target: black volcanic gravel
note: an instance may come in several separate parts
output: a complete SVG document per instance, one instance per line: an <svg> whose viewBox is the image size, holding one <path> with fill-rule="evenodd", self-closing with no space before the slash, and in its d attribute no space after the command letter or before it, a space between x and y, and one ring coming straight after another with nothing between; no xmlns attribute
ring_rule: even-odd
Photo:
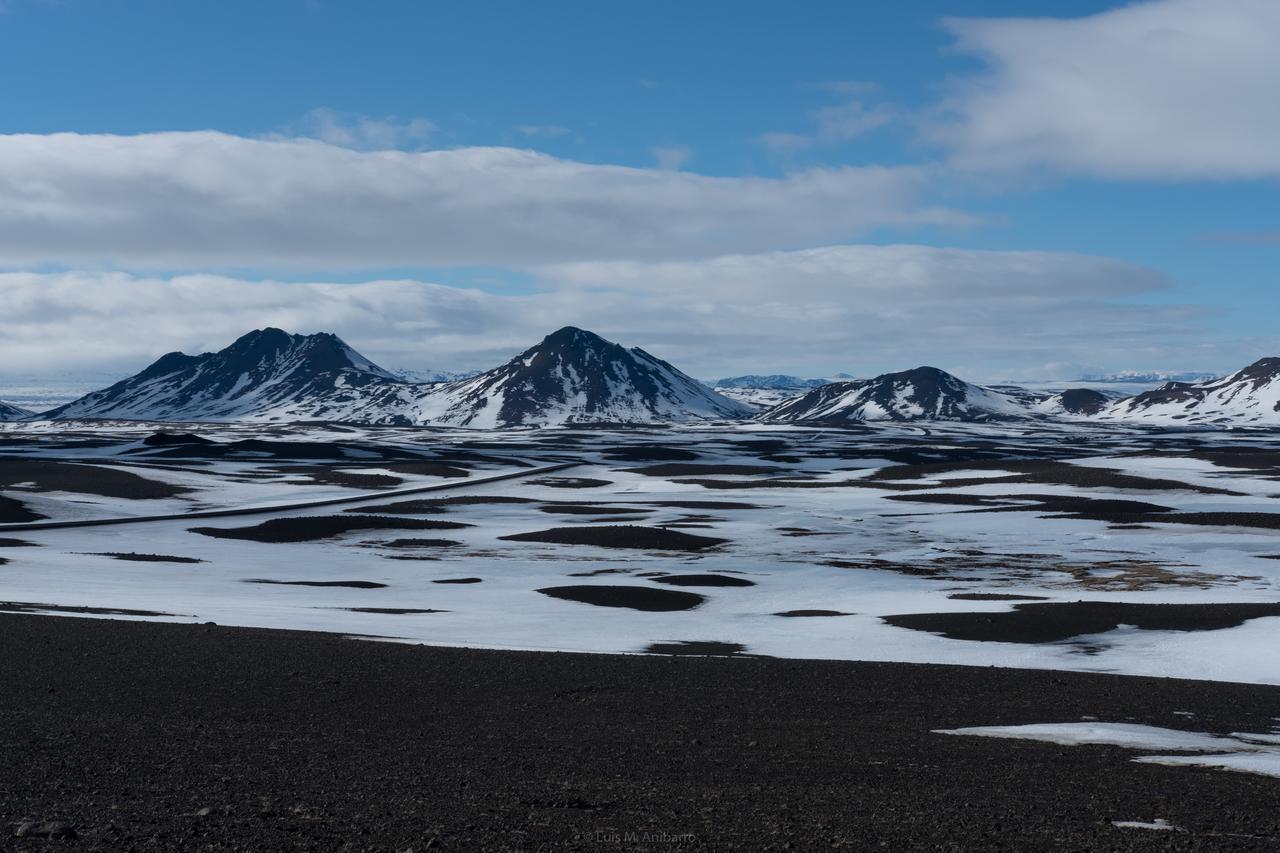
<svg viewBox="0 0 1280 853"><path fill-rule="evenodd" d="M595 527L566 527L502 536L498 538L513 541L528 541L574 545L591 545L599 547L697 551L725 543L725 539L688 534L673 530L632 525L611 525Z"/></svg>
<svg viewBox="0 0 1280 853"><path fill-rule="evenodd" d="M344 515L340 516L328 516L273 518L255 525L235 528L203 527L190 528L190 532L217 538L238 539L269 543L279 543L308 541L328 538L352 531L374 529L415 530L457 529L471 526L463 523L423 519L391 518L376 516Z"/></svg>
<svg viewBox="0 0 1280 853"><path fill-rule="evenodd" d="M246 583L295 586L318 587L331 587L361 589L375 589L386 588L386 584L368 581L353 580L321 581L295 580L291 581L267 579L245 579Z"/></svg>
<svg viewBox="0 0 1280 853"><path fill-rule="evenodd" d="M21 821L67 823L78 838L56 841L8 837L0 846L13 851L329 851L866 850L1275 850L1280 836L1280 780L1253 775L1132 763L1130 750L937 735L931 729L1097 719L1217 732L1269 730L1280 705L1280 688L1042 671L825 661L527 653L418 647L305 633L13 615L0 617L0 830L10 837ZM1111 821L1160 818L1183 831L1159 832L1115 828Z"/></svg>
<svg viewBox="0 0 1280 853"><path fill-rule="evenodd" d="M563 600L606 607L616 607L653 612L668 612L694 609L707 599L700 594L636 586L614 585L571 585L544 588L535 590L542 594Z"/></svg>
<svg viewBox="0 0 1280 853"><path fill-rule="evenodd" d="M754 582L746 579L729 575L717 574L689 574L687 575L667 575L662 577L652 578L655 582L669 585L703 587L748 587L755 586Z"/></svg>
<svg viewBox="0 0 1280 853"><path fill-rule="evenodd" d="M29 509L24 502L0 494L0 523L18 523L35 521L47 518L47 516Z"/></svg>
<svg viewBox="0 0 1280 853"><path fill-rule="evenodd" d="M146 499L167 498L189 493L192 489L142 477L132 472L103 465L93 465L36 459L0 458L0 489L18 483L34 483L37 490L44 491L62 491L126 499Z"/></svg>
<svg viewBox="0 0 1280 853"><path fill-rule="evenodd" d="M1141 604L1125 602L1079 601L1020 604L1006 612L958 612L892 615L883 617L884 621L895 626L939 633L951 639L1023 643L1041 643L1056 642L1079 636L1104 633L1125 624L1144 630L1179 631L1215 630L1239 626L1250 619L1280 615L1280 603Z"/></svg>
<svg viewBox="0 0 1280 853"><path fill-rule="evenodd" d="M117 560L136 562L149 562L191 564L198 564L206 561L196 558L181 556L143 553L127 552L102 552L94 555L113 558Z"/></svg>

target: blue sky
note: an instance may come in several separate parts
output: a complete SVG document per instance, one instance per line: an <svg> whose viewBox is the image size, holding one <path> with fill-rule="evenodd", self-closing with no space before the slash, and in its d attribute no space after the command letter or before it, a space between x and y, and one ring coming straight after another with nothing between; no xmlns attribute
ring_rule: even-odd
<svg viewBox="0 0 1280 853"><path fill-rule="evenodd" d="M256 316L313 331L325 324L376 359L407 367L472 368L528 343L541 324L578 323L669 356L698 375L769 370L864 373L930 361L984 378L1135 368L1227 370L1280 349L1270 318L1280 304L1272 279L1280 246L1279 164L1266 153L1280 110L1266 88L1280 36L1275 5L1261 0L1154 0L1144 3L963 0L892 3L807 2L232 2L0 0L0 196L0 283L20 371L48 363L49 335L95 334L93 362L132 365L165 348L211 348ZM100 328L144 304L168 333L110 339ZM218 308L225 323L190 316L198 289L248 294ZM922 257L862 251L907 244Z"/></svg>

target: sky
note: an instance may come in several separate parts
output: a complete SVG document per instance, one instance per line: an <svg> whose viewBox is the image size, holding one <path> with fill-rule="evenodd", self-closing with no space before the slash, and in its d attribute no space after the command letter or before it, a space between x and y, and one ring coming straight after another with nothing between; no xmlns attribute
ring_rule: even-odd
<svg viewBox="0 0 1280 853"><path fill-rule="evenodd" d="M55 377L135 372L166 351L215 351L254 327L334 332L387 368L458 371L493 367L562 325L576 325L654 353L703 379L747 373L871 374L929 363L979 381L1064 378L1123 370L1229 371L1280 350L1274 272L1280 253L1280 98L1280 4L1272 0L1070 0L906 0L900 3L748 0L339 2L335 0L0 0L0 388Z"/></svg>

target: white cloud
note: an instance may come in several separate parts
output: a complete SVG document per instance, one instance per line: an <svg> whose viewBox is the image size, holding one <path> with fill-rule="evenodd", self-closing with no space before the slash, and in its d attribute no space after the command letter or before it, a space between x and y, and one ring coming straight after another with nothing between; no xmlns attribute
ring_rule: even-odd
<svg viewBox="0 0 1280 853"><path fill-rule="evenodd" d="M399 151L362 152L314 141L250 139L214 132L138 135L0 135L0 267L52 263L66 268L107 263L134 269L286 267L306 269L464 264L509 265L587 259L662 259L845 241L880 226L967 225L972 217L925 203L934 173L923 167L844 167L797 172L781 178L713 177L686 172L589 164L510 148L468 148L414 153Z"/></svg>
<svg viewBox="0 0 1280 853"><path fill-rule="evenodd" d="M1037 169L1115 178L1242 179L1280 176L1280 103L1274 82L1280 78L1280 4L1275 0L1157 0L1074 19L947 19L959 51L979 57L987 67L979 74L961 79L926 130L927 137L950 148L956 166L983 171Z"/></svg>
<svg viewBox="0 0 1280 853"><path fill-rule="evenodd" d="M418 148L424 145L436 128L433 122L423 118L402 119L395 116L377 118L356 114L343 113L327 108L319 108L309 112L283 136L313 139L336 146L358 150L382 150L406 148Z"/></svg>
<svg viewBox="0 0 1280 853"><path fill-rule="evenodd" d="M686 146L672 146L668 147L656 147L651 150L659 168L665 170L680 170L688 162L692 155L692 150Z"/></svg>
<svg viewBox="0 0 1280 853"><path fill-rule="evenodd" d="M642 346L696 375L710 377L744 372L844 370L874 372L931 363L979 378L1004 376L1028 365L1062 361L1116 369L1136 363L1184 363L1188 341L1206 342L1200 311L1183 306L1134 305L1116 301L1161 291L1167 284L1156 272L1105 258L1033 252L979 252L912 246L839 246L801 251L729 256L690 262L577 263L540 268L544 290L527 295L502 295L411 281L323 284L252 281L205 275L160 279L113 273L0 273L0 347L6 355L2 373L32 377L73 370L137 369L165 351L218 349L251 328L272 325L299 332L334 331L374 360L392 367L458 369L492 367L564 324L579 325L626 344ZM1234 354L1209 353L1232 367Z"/></svg>

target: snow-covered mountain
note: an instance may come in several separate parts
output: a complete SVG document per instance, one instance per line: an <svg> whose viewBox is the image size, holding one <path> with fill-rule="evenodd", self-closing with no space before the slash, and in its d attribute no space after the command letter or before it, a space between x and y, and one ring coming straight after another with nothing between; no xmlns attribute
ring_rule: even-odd
<svg viewBox="0 0 1280 853"><path fill-rule="evenodd" d="M757 389L790 390L802 391L825 384L828 380L822 379L807 379L795 376L782 374L770 375L746 375L719 379L714 384L715 389Z"/></svg>
<svg viewBox="0 0 1280 853"><path fill-rule="evenodd" d="M34 413L18 406L0 401L0 422L4 422L20 420L32 416Z"/></svg>
<svg viewBox="0 0 1280 853"><path fill-rule="evenodd" d="M465 380L437 386L421 398L415 421L471 427L547 425L581 422L647 422L740 419L755 413L749 406L724 397L660 359L638 348L627 349L582 329L567 326L547 336L542 342L497 368Z"/></svg>
<svg viewBox="0 0 1280 853"><path fill-rule="evenodd" d="M48 418L108 418L158 420L213 420L262 419L276 413L311 418L339 418L351 403L360 399L370 386L401 385L402 381L366 359L334 335L325 333L302 336L268 328L247 333L222 351L193 356L177 352L166 354L140 373L43 414Z"/></svg>
<svg viewBox="0 0 1280 853"><path fill-rule="evenodd" d="M1015 395L968 383L939 369L931 367L919 367L912 370L881 375L872 379L829 383L763 413L758 419L771 422L827 421L935 420L984 421L1027 417L1032 413Z"/></svg>
<svg viewBox="0 0 1280 853"><path fill-rule="evenodd" d="M571 327L560 330L502 366L466 379L429 383L411 383L373 364L332 334L292 335L273 328L248 333L221 352L191 356L176 352L162 357L141 373L43 414L49 418L96 418L154 420L229 421L339 420L378 424L434 424L471 427L550 425L578 422L652 422L743 418L755 413L750 407L719 395L667 363L639 349L626 349L589 332Z"/></svg>
<svg viewBox="0 0 1280 853"><path fill-rule="evenodd" d="M1199 382L1169 382L1157 388L1111 404L1099 414L1100 419L1158 424L1280 425L1280 358L1271 357L1259 360L1228 376Z"/></svg>

